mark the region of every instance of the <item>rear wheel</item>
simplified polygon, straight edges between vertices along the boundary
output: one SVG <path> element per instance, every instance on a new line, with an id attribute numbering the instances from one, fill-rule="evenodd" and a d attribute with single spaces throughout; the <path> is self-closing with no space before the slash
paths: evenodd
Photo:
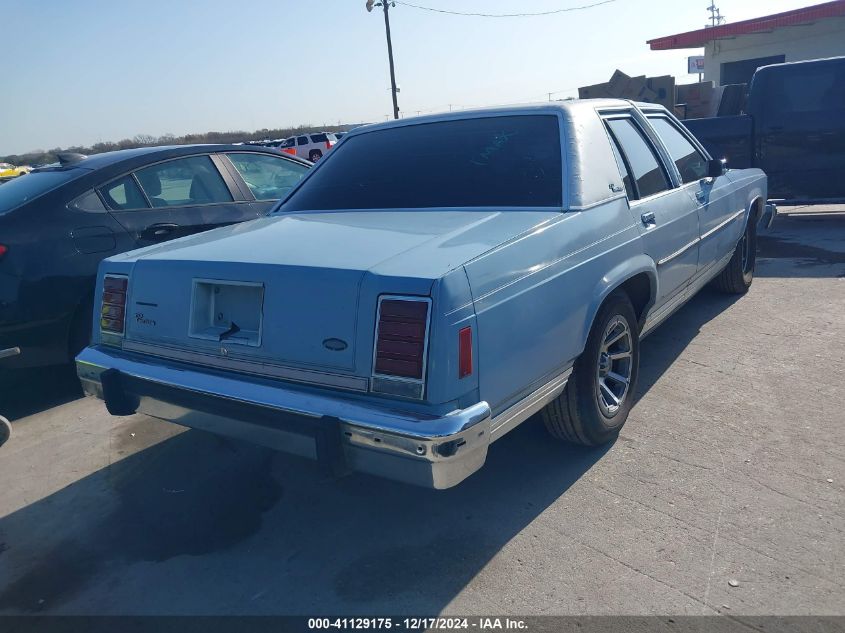
<path id="1" fill-rule="evenodd" d="M 553 436 L 567 441 L 593 446 L 611 441 L 617 437 L 629 414 L 638 375 L 639 355 L 639 334 L 637 320 L 631 301 L 622 291 L 611 294 L 600 309 L 589 335 L 584 351 L 576 362 L 571 376 L 563 393 L 543 409 L 542 414 L 547 429 Z"/>
<path id="2" fill-rule="evenodd" d="M 309 154 L 309 159 L 311 162 L 315 162 L 321 158 L 323 153 L 319 150 L 312 150 Z"/>
<path id="3" fill-rule="evenodd" d="M 11 426 L 7 419 L 0 415 L 0 447 L 10 438 L 11 434 Z"/>
<path id="4" fill-rule="evenodd" d="M 715 286 L 723 292 L 734 294 L 745 294 L 752 284 L 756 263 L 756 223 L 752 215 L 741 239 L 735 249 L 732 257 L 728 264 L 714 280 Z"/>

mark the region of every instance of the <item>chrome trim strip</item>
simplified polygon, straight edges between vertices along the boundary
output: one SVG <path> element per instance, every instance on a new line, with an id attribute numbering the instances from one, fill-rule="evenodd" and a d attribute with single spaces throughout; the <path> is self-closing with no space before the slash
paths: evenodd
<path id="1" fill-rule="evenodd" d="M 662 265 L 681 255 L 687 250 L 701 241 L 701 237 L 696 237 L 695 239 L 678 250 L 671 254 L 657 261 L 657 266 Z"/>
<path id="2" fill-rule="evenodd" d="M 740 209 L 725 220 L 705 233 L 701 235 L 701 240 L 703 240 L 719 230 L 725 227 L 731 222 L 741 215 L 745 213 L 745 209 Z"/>
<path id="3" fill-rule="evenodd" d="M 546 264 L 539 268 L 507 282 L 473 299 L 473 304 L 477 305 L 496 293 L 508 287 L 518 283 L 532 276 L 542 272 L 554 266 L 567 259 L 590 249 L 602 243 L 620 235 L 637 227 L 637 224 L 630 224 L 615 232 L 599 239 L 585 246 L 570 252 Z M 639 239 L 639 234 L 638 232 L 635 239 Z M 485 256 L 493 251 L 490 251 L 481 257 Z M 471 260 L 468 264 L 477 260 Z"/>
<path id="4" fill-rule="evenodd" d="M 368 379 L 354 376 L 347 376 L 310 370 L 279 366 L 267 363 L 240 359 L 229 356 L 223 358 L 200 352 L 177 349 L 166 346 L 124 340 L 123 350 L 187 363 L 200 366 L 210 367 L 252 375 L 274 378 L 315 385 L 364 392 L 368 389 Z"/>
<path id="5" fill-rule="evenodd" d="M 505 435 L 557 397 L 564 389 L 573 370 L 569 368 L 545 384 L 492 419 L 491 426 L 491 443 Z"/>
<path id="6" fill-rule="evenodd" d="M 733 250 L 725 256 L 704 269 L 693 278 L 689 285 L 678 293 L 658 310 L 648 316 L 640 334 L 640 338 L 644 338 L 683 305 L 723 269 L 733 255 Z"/>

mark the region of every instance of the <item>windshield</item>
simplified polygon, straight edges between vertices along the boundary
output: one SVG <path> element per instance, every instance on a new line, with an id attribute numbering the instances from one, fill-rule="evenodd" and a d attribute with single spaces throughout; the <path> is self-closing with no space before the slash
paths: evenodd
<path id="1" fill-rule="evenodd" d="M 307 210 L 465 207 L 560 207 L 562 203 L 562 165 L 558 121 L 554 115 L 521 115 L 456 120 L 389 128 L 348 137 L 277 211 L 284 212 Z"/>
<path id="2" fill-rule="evenodd" d="M 0 186 L 0 214 L 5 213 L 79 176 L 83 171 L 75 169 L 62 170 L 35 172 L 22 176 Z"/>

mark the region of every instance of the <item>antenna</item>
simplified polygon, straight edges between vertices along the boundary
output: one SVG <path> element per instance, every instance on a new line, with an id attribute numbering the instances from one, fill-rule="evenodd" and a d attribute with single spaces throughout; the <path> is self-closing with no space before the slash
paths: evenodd
<path id="1" fill-rule="evenodd" d="M 714 27 L 721 24 L 726 21 L 726 17 L 720 14 L 720 10 L 715 4 L 715 0 L 711 0 L 711 5 L 707 7 L 707 11 L 709 11 L 711 15 L 710 19 L 711 23 L 709 25 L 705 25 L 705 27 Z"/>

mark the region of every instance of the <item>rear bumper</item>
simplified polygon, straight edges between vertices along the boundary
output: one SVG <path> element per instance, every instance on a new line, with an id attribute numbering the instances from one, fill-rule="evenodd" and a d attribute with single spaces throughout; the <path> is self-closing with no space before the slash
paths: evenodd
<path id="1" fill-rule="evenodd" d="M 394 410 L 342 398 L 301 391 L 283 384 L 219 372 L 204 371 L 192 366 L 100 347 L 88 347 L 76 358 L 77 372 L 86 393 L 103 399 L 112 415 L 126 415 L 137 412 L 178 424 L 244 440 L 317 460 L 333 472 L 358 471 L 426 487 L 440 489 L 452 487 L 479 469 L 485 462 L 491 437 L 491 411 L 486 401 L 442 416 L 426 416 L 412 412 Z"/>

